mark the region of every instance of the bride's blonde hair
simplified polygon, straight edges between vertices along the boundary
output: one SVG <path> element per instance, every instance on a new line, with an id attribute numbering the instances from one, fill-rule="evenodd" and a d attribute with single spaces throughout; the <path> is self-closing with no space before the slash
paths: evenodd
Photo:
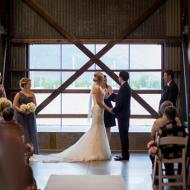
<path id="1" fill-rule="evenodd" d="M 100 72 L 95 72 L 94 75 L 93 81 L 99 83 L 104 80 L 104 75 Z"/>

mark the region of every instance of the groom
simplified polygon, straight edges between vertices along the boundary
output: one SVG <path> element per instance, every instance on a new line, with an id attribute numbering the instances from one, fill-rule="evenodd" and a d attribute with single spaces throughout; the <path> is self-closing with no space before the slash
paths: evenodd
<path id="1" fill-rule="evenodd" d="M 130 111 L 131 93 L 131 89 L 128 83 L 129 75 L 130 74 L 126 71 L 121 71 L 119 74 L 119 81 L 121 85 L 116 99 L 116 104 L 112 111 L 116 116 L 118 120 L 118 124 L 120 137 L 121 144 L 122 154 L 121 156 L 117 156 L 114 158 L 116 161 L 129 160 L 129 142 L 128 135 L 129 125 Z"/>

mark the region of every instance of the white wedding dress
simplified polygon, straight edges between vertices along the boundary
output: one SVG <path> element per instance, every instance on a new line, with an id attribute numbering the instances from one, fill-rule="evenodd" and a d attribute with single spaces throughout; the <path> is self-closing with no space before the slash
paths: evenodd
<path id="1" fill-rule="evenodd" d="M 35 162 L 35 161 L 40 162 L 86 162 L 90 161 L 107 160 L 111 158 L 111 152 L 104 125 L 104 109 L 99 106 L 96 101 L 95 96 L 93 93 L 92 96 L 94 104 L 92 110 L 92 121 L 91 128 L 74 144 L 73 145 L 62 152 L 48 155 L 32 155 L 34 156 L 30 158 L 30 161 Z M 101 90 L 102 94 L 102 101 L 104 97 L 104 92 L 102 88 Z"/>

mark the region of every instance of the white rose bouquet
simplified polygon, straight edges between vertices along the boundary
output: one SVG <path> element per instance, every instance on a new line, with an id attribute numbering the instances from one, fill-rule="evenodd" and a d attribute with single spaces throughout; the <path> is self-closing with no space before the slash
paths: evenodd
<path id="1" fill-rule="evenodd" d="M 5 97 L 1 97 L 0 100 L 0 112 L 2 112 L 4 108 L 8 107 L 12 107 L 12 102 L 6 98 Z"/>
<path id="2" fill-rule="evenodd" d="M 27 106 L 27 110 L 31 112 L 35 112 L 36 108 L 36 105 L 32 102 L 30 103 L 28 103 Z"/>
<path id="3" fill-rule="evenodd" d="M 32 102 L 31 102 L 27 104 L 23 104 L 20 106 L 20 110 L 23 112 L 27 112 L 27 111 L 31 112 L 35 112 L 36 108 L 36 105 Z"/>
<path id="4" fill-rule="evenodd" d="M 20 104 L 20 109 L 22 112 L 26 112 L 27 110 L 27 104 L 22 104 L 21 106 Z"/>

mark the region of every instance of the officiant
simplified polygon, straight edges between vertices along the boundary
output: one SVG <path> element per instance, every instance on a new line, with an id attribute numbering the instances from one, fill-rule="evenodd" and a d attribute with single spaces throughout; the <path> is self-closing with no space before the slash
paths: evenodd
<path id="1" fill-rule="evenodd" d="M 110 143 L 111 139 L 111 127 L 117 126 L 116 125 L 115 118 L 114 114 L 111 113 L 106 110 L 104 110 L 104 122 L 106 130 L 107 136 Z M 112 101 L 115 101 L 116 97 L 116 94 L 114 94 L 111 86 L 107 84 L 107 77 L 108 76 L 104 75 L 104 88 L 105 92 L 104 101 L 107 106 L 111 108 L 113 108 Z"/>

